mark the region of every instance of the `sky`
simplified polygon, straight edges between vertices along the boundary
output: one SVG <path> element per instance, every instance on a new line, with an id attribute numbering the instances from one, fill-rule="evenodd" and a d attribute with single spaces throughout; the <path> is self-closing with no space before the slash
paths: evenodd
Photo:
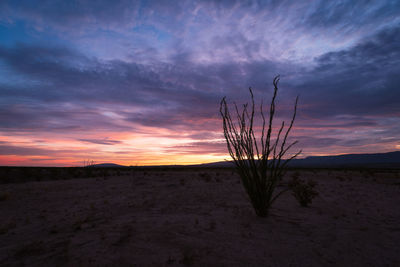
<path id="1" fill-rule="evenodd" d="M 92 160 L 97 163 L 110 162 L 126 165 L 192 164 L 228 160 L 229 156 L 223 135 L 219 106 L 222 97 L 226 96 L 228 103 L 244 104 L 249 101 L 248 86 L 253 88 L 257 105 L 268 106 L 273 92 L 272 79 L 279 74 L 280 79 L 274 128 L 279 127 L 281 120 L 290 121 L 295 99 L 299 95 L 298 112 L 290 140 L 300 141 L 289 154 L 302 149 L 300 157 L 354 153 L 376 153 L 400 150 L 400 1 L 379 0 L 375 1 L 274 1 L 136 1 L 34 0 L 30 1 L 6 0 L 0 2 L 0 165 L 18 166 L 82 166 L 85 160 Z"/>

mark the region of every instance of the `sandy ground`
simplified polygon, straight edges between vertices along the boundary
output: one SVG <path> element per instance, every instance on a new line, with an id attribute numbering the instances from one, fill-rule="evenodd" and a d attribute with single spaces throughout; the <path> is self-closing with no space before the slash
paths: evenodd
<path id="1" fill-rule="evenodd" d="M 272 206 L 270 217 L 261 219 L 255 216 L 237 175 L 228 170 L 186 171 L 141 171 L 128 176 L 4 184 L 0 185 L 0 266 L 7 266 L 245 266 L 400 266 L 400 173 L 371 173 L 356 171 L 300 171 L 302 179 L 312 179 L 318 182 L 319 195 L 309 208 L 302 208 L 290 193 L 285 194 Z"/>

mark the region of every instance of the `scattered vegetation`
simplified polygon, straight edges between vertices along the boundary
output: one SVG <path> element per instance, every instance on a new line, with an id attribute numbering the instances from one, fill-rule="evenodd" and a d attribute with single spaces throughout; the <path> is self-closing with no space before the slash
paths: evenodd
<path id="1" fill-rule="evenodd" d="M 10 230 L 15 228 L 16 227 L 16 223 L 15 221 L 11 221 L 3 225 L 0 225 L 0 235 L 5 234 Z"/>
<path id="2" fill-rule="evenodd" d="M 279 129 L 275 140 L 271 139 L 273 125 L 273 121 L 275 114 L 275 101 L 278 89 L 279 75 L 273 81 L 274 90 L 269 112 L 269 121 L 266 120 L 263 109 L 263 104 L 261 103 L 260 110 L 262 121 L 260 141 L 258 143 L 253 128 L 254 128 L 255 106 L 253 93 L 250 87 L 251 105 L 248 109 L 248 104 L 244 104 L 241 113 L 235 103 L 235 115 L 237 122 L 235 123 L 231 116 L 225 97 L 221 100 L 220 107 L 220 112 L 223 122 L 223 130 L 227 145 L 228 151 L 234 162 L 243 184 L 257 215 L 261 217 L 266 217 L 270 208 L 273 203 L 284 191 L 274 193 L 279 182 L 285 173 L 287 164 L 294 158 L 302 152 L 300 151 L 285 160 L 283 158 L 290 148 L 298 142 L 296 141 L 287 145 L 287 138 L 292 128 L 296 115 L 298 96 L 296 99 L 292 119 L 283 136 L 281 135 L 284 131 L 285 125 L 283 121 Z"/>
<path id="3" fill-rule="evenodd" d="M 180 263 L 186 266 L 190 266 L 194 264 L 196 255 L 195 254 L 194 250 L 189 248 L 185 248 L 182 253 L 182 260 L 181 258 Z"/>
<path id="4" fill-rule="evenodd" d="M 95 165 L 95 161 L 91 160 L 87 159 L 89 160 L 84 160 L 83 162 L 83 166 L 86 167 L 93 167 L 91 166 Z"/>
<path id="5" fill-rule="evenodd" d="M 0 192 L 0 201 L 4 201 L 9 199 L 10 195 L 8 192 Z"/>
<path id="6" fill-rule="evenodd" d="M 168 256 L 170 257 L 166 260 L 166 264 L 169 265 L 175 263 L 176 260 L 171 256 Z"/>
<path id="7" fill-rule="evenodd" d="M 36 255 L 38 255 L 44 252 L 45 251 L 45 247 L 43 241 L 34 241 L 30 243 L 28 243 L 23 245 L 16 251 L 14 256 L 17 258 L 23 258 L 27 256 Z"/>
<path id="8" fill-rule="evenodd" d="M 289 182 L 289 187 L 292 191 L 293 196 L 295 197 L 301 206 L 306 207 L 310 204 L 311 204 L 313 199 L 318 195 L 318 193 L 315 189 L 315 186 L 318 184 L 314 181 L 309 179 L 306 183 L 304 180 L 300 179 L 298 175 L 293 175 L 293 179 Z"/>
<path id="9" fill-rule="evenodd" d="M 207 229 L 205 230 L 210 231 L 214 231 L 216 228 L 216 222 L 217 221 L 213 220 L 209 222 L 209 225 Z"/>
<path id="10" fill-rule="evenodd" d="M 210 174 L 205 172 L 201 172 L 200 174 L 199 172 L 199 176 L 203 179 L 202 180 L 206 182 L 210 182 L 212 178 Z"/>

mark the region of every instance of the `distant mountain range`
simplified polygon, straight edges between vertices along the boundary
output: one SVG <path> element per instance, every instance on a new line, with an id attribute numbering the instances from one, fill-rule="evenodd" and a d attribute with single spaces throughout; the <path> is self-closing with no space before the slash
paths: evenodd
<path id="1" fill-rule="evenodd" d="M 296 167 L 309 168 L 317 167 L 320 168 L 329 168 L 352 167 L 382 168 L 400 168 L 400 151 L 393 152 L 384 153 L 364 154 L 350 154 L 331 156 L 310 156 L 303 159 L 294 159 L 287 165 L 290 167 L 298 168 Z M 228 167 L 233 166 L 233 161 L 225 161 L 223 162 L 218 162 L 198 165 L 198 166 L 211 167 Z"/>
<path id="2" fill-rule="evenodd" d="M 349 154 L 333 156 L 312 156 L 302 159 L 296 159 L 289 164 L 294 167 L 308 166 L 315 167 L 373 167 L 396 168 L 400 168 L 400 150 L 395 152 L 382 153 L 366 154 Z"/>
<path id="3" fill-rule="evenodd" d="M 336 168 L 345 167 L 349 168 L 353 167 L 368 168 L 396 168 L 400 169 L 400 151 L 393 152 L 368 154 L 348 154 L 332 156 L 310 156 L 303 159 L 295 159 L 290 162 L 288 166 L 295 168 Z M 185 167 L 232 167 L 234 166 L 232 161 L 225 161 L 221 162 L 217 162 L 185 166 L 183 165 L 154 166 L 145 166 L 149 168 L 154 167 L 166 167 L 170 168 Z M 112 163 L 93 164 L 91 167 L 102 167 L 100 168 L 109 167 L 113 168 L 128 167 Z"/>

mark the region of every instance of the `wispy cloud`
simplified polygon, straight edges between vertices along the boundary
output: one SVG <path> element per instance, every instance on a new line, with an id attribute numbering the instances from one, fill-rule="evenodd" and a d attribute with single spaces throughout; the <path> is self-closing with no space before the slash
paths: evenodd
<path id="1" fill-rule="evenodd" d="M 113 145 L 121 143 L 120 141 L 116 140 L 100 139 L 78 139 L 79 141 L 91 143 L 95 144 L 108 145 Z"/>

